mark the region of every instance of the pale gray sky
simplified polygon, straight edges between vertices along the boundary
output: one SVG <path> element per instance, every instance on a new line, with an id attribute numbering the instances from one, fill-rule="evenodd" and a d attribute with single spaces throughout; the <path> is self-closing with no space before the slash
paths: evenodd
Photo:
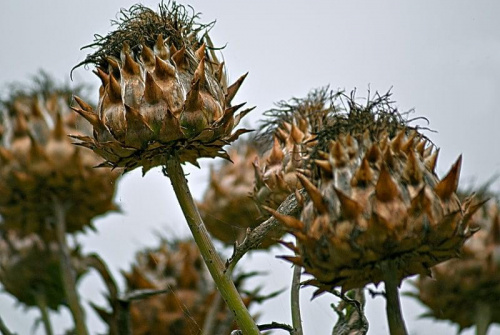
<path id="1" fill-rule="evenodd" d="M 274 101 L 304 96 L 310 89 L 330 84 L 332 88 L 358 89 L 361 97 L 368 87 L 384 92 L 391 87 L 401 110 L 416 108 L 416 116 L 426 116 L 438 133 L 427 134 L 441 148 L 438 171 L 441 175 L 445 173 L 459 154 L 463 153 L 462 181 L 485 181 L 500 170 L 500 120 L 496 98 L 500 92 L 500 3 L 493 1 L 282 1 L 225 1 L 211 2 L 199 0 L 188 3 L 203 14 L 202 21 L 218 20 L 211 35 L 217 45 L 228 43 L 224 55 L 232 80 L 249 70 L 249 75 L 235 101 L 247 101 L 258 108 L 247 120 L 253 126 L 263 111 L 272 107 Z M 27 78 L 42 68 L 61 80 L 69 79 L 69 70 L 86 56 L 87 51 L 79 51 L 80 47 L 92 42 L 94 33 L 105 34 L 110 28 L 110 21 L 121 7 L 128 8 L 134 1 L 62 1 L 0 0 L 0 84 Z M 155 245 L 154 230 L 186 237 L 187 229 L 168 181 L 156 169 L 142 179 L 138 170 L 123 178 L 118 187 L 117 201 L 125 213 L 106 216 L 95 222 L 100 234 L 90 233 L 81 238 L 86 251 L 98 251 L 110 264 L 115 273 L 129 266 L 135 251 L 144 245 Z M 306 334 L 329 334 L 335 317 L 329 307 L 332 297 L 324 296 L 310 303 L 311 290 L 304 290 L 302 300 Z M 259 253 L 249 257 L 248 269 L 261 269 L 270 271 L 269 277 L 262 279 L 274 289 L 288 286 L 291 274 L 289 265 L 268 255 Z M 446 323 L 416 319 L 425 310 L 412 300 L 403 297 L 403 311 L 412 334 L 453 334 L 457 330 Z M 13 300 L 6 294 L 0 294 L 0 314 L 11 328 L 21 334 L 28 334 L 36 313 L 12 310 Z M 264 305 L 261 322 L 289 322 L 288 294 Z M 367 311 L 370 322 L 370 334 L 387 334 L 383 299 L 369 299 Z M 103 301 L 101 293 L 104 289 L 95 275 L 85 277 L 81 286 L 84 301 Z M 200 199 L 206 185 L 207 169 L 188 168 L 194 195 Z M 81 68 L 74 73 L 75 80 L 97 85 L 98 81 L 92 73 Z M 57 329 L 70 324 L 68 312 L 53 317 Z M 89 311 L 88 315 L 93 332 L 105 329 L 94 314 Z M 156 1 L 143 1 L 151 7 L 156 7 Z M 499 327 L 490 330 L 491 334 L 500 334 Z M 493 185 L 494 190 L 500 190 L 499 182 Z M 204 167 L 212 162 L 207 160 Z"/>

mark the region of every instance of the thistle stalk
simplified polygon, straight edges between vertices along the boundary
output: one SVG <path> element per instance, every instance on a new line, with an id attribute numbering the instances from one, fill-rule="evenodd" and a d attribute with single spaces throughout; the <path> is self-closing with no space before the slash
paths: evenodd
<path id="1" fill-rule="evenodd" d="M 291 288 L 291 308 L 292 324 L 296 335 L 303 335 L 302 322 L 301 318 L 300 303 L 300 282 L 302 267 L 298 266 L 299 265 L 294 265 L 294 269 L 293 274 Z"/>
<path id="2" fill-rule="evenodd" d="M 66 239 L 66 211 L 64 206 L 58 198 L 54 197 L 53 200 L 57 240 L 59 245 L 62 281 L 69 309 L 70 309 L 75 325 L 76 335 L 88 335 L 88 331 L 85 324 L 83 310 L 80 304 L 78 294 L 76 290 L 76 278 L 75 271 L 71 262 L 71 258 Z"/>
<path id="3" fill-rule="evenodd" d="M 206 265 L 222 297 L 234 314 L 237 323 L 244 335 L 250 335 L 259 334 L 258 328 L 243 302 L 237 290 L 228 273 L 225 273 L 225 267 L 214 246 L 210 238 L 192 197 L 182 168 L 179 159 L 175 155 L 167 158 L 165 170 L 171 181 L 174 191 L 195 241 L 199 248 Z"/>
<path id="4" fill-rule="evenodd" d="M 479 303 L 476 308 L 476 335 L 486 335 L 491 321 L 491 310 L 489 306 L 485 304 Z"/>
<path id="5" fill-rule="evenodd" d="M 408 334 L 402 314 L 398 288 L 399 282 L 397 276 L 397 267 L 394 261 L 388 261 L 384 263 L 383 269 L 385 276 L 384 280 L 385 288 L 386 306 L 386 310 L 390 333 L 392 335 L 406 335 Z"/>
<path id="6" fill-rule="evenodd" d="M 39 308 L 41 315 L 41 319 L 45 330 L 45 334 L 48 335 L 53 335 L 52 325 L 51 324 L 45 295 L 42 293 L 40 293 L 36 295 L 36 303 L 38 308 Z"/>

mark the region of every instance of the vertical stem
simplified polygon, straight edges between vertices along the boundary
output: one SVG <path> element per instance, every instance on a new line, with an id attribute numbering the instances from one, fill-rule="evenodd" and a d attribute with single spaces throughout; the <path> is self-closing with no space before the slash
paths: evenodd
<path id="1" fill-rule="evenodd" d="M 92 254 L 86 257 L 86 264 L 96 270 L 100 275 L 108 290 L 108 298 L 111 304 L 112 310 L 112 321 L 108 322 L 109 326 L 109 330 L 108 331 L 110 335 L 131 335 L 130 302 L 121 300 L 119 296 L 118 286 L 110 270 L 102 258 L 96 254 Z"/>
<path id="2" fill-rule="evenodd" d="M 123 335 L 130 335 L 132 334 L 132 330 L 130 314 L 130 302 L 126 301 L 123 301 L 119 300 L 118 302 L 117 300 L 118 310 L 118 334 Z"/>
<path id="3" fill-rule="evenodd" d="M 476 307 L 476 316 L 475 320 L 476 324 L 476 335 L 486 335 L 491 322 L 491 310 L 489 306 L 485 304 L 479 303 Z"/>
<path id="4" fill-rule="evenodd" d="M 78 335 L 88 335 L 88 331 L 85 324 L 83 310 L 80 304 L 78 295 L 76 289 L 76 275 L 71 260 L 70 252 L 66 240 L 66 212 L 64 206 L 57 198 L 53 199 L 56 222 L 56 232 L 60 254 L 62 281 L 68 305 L 74 320 L 76 333 Z"/>
<path id="5" fill-rule="evenodd" d="M 238 325 L 245 335 L 250 335 L 259 334 L 259 331 L 254 321 L 243 302 L 236 288 L 229 275 L 224 272 L 225 267 L 214 246 L 210 238 L 193 199 L 186 181 L 183 170 L 177 157 L 172 156 L 167 158 L 166 171 L 171 181 L 173 188 L 192 234 L 213 279 L 222 297 L 234 314 Z"/>
<path id="6" fill-rule="evenodd" d="M 296 335 L 303 335 L 302 322 L 301 318 L 300 303 L 300 281 L 302 268 L 298 265 L 294 265 L 294 269 L 293 273 L 291 289 L 291 308 L 292 324 Z"/>
<path id="7" fill-rule="evenodd" d="M 36 296 L 36 303 L 41 313 L 41 317 L 44 327 L 46 335 L 53 335 L 53 332 L 51 324 L 45 295 L 42 293 L 38 293 Z"/>
<path id="8" fill-rule="evenodd" d="M 396 264 L 392 261 L 387 261 L 384 267 L 385 278 L 384 280 L 385 288 L 386 306 L 386 310 L 390 333 L 392 335 L 407 335 L 408 333 L 406 329 L 405 323 L 402 315 L 398 289 L 399 282 L 397 276 L 397 271 Z"/>

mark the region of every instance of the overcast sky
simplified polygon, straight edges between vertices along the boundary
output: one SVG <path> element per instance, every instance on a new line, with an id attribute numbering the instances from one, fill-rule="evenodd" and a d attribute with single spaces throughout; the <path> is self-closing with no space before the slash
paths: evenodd
<path id="1" fill-rule="evenodd" d="M 203 22 L 218 20 L 210 35 L 217 45 L 228 44 L 223 54 L 232 80 L 247 72 L 251 72 L 234 102 L 245 102 L 258 107 L 246 122 L 253 126 L 261 114 L 279 100 L 305 96 L 310 89 L 326 85 L 347 90 L 357 88 L 361 97 L 368 88 L 384 92 L 393 87 L 393 97 L 402 111 L 415 108 L 415 116 L 426 116 L 430 121 L 430 127 L 439 132 L 427 134 L 441 149 L 437 172 L 443 176 L 459 155 L 463 153 L 462 182 L 484 182 L 500 170 L 500 118 L 497 108 L 500 91 L 500 4 L 494 1 L 308 1 L 224 1 L 212 2 L 199 0 L 188 3 L 202 14 Z M 60 80 L 69 80 L 69 70 L 86 56 L 87 50 L 80 51 L 80 47 L 92 42 L 94 33 L 105 34 L 110 30 L 110 21 L 121 7 L 129 8 L 133 1 L 62 1 L 14 1 L 0 0 L 0 84 L 27 79 L 39 69 L 44 69 Z M 157 169 L 142 178 L 138 170 L 123 177 L 118 187 L 117 202 L 123 209 L 123 214 L 112 214 L 95 221 L 100 234 L 90 233 L 80 238 L 87 251 L 97 251 L 109 262 L 117 277 L 120 269 L 128 269 L 135 251 L 142 247 L 156 244 L 154 231 L 186 237 L 188 232 L 168 181 Z M 335 317 L 329 306 L 333 299 L 326 296 L 310 302 L 311 290 L 303 290 L 303 302 L 305 334 L 329 334 Z M 289 265 L 268 255 L 258 253 L 251 256 L 245 268 L 269 270 L 270 274 L 262 280 L 274 289 L 288 286 L 291 274 Z M 412 334 L 427 334 L 432 331 L 443 334 L 454 334 L 455 328 L 443 323 L 416 319 L 425 310 L 413 301 L 403 297 L 403 311 Z M 12 311 L 13 299 L 3 292 L 0 296 L 0 314 L 12 330 L 28 335 L 37 312 Z M 290 322 L 287 292 L 264 306 L 261 321 Z M 368 299 L 367 313 L 372 334 L 387 334 L 383 299 Z M 202 169 L 188 168 L 190 184 L 197 199 L 202 197 L 207 178 L 207 166 L 214 161 L 205 160 Z M 84 301 L 103 301 L 101 292 L 105 290 L 94 274 L 84 279 L 80 288 Z M 90 72 L 82 68 L 73 73 L 76 81 L 97 85 L 99 80 Z M 56 330 L 71 324 L 67 311 L 53 317 Z M 93 313 L 88 312 L 92 332 L 103 331 L 104 327 Z M 156 7 L 156 1 L 144 1 L 147 6 Z M 489 332 L 500 334 L 500 327 Z M 491 186 L 500 191 L 499 182 Z"/>

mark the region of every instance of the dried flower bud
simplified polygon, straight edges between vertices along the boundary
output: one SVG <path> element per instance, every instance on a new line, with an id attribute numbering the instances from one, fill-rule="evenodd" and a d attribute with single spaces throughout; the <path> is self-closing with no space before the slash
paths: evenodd
<path id="1" fill-rule="evenodd" d="M 46 304 L 50 309 L 57 310 L 61 306 L 66 304 L 66 298 L 63 287 L 60 264 L 60 252 L 56 242 L 48 242 L 44 241 L 37 235 L 31 234 L 21 238 L 12 231 L 7 233 L 3 232 L 3 237 L 0 241 L 0 280 L 4 289 L 18 300 L 27 306 L 37 306 L 40 304 Z M 77 273 L 77 279 L 83 275 L 85 271 L 81 256 L 78 248 L 72 250 L 72 261 Z"/>
<path id="2" fill-rule="evenodd" d="M 491 202 L 472 216 L 470 226 L 481 228 L 465 244 L 460 258 L 447 261 L 432 268 L 432 278 L 422 276 L 415 284 L 419 291 L 415 296 L 429 308 L 429 312 L 424 315 L 438 319 L 449 320 L 459 325 L 461 330 L 476 324 L 478 318 L 489 318 L 488 323 L 500 323 L 500 217 L 498 203 Z M 486 315 L 477 314 L 482 313 Z"/>
<path id="3" fill-rule="evenodd" d="M 69 101 L 72 99 L 68 89 L 55 87 L 48 77 L 42 77 L 40 86 L 32 91 L 15 91 L 10 98 L 2 102 L 10 132 L 5 139 L 5 147 L 0 147 L 0 214 L 3 219 L 2 228 L 7 229 L 14 229 L 23 234 L 35 232 L 47 237 L 55 235 L 50 223 L 54 217 L 53 198 L 59 199 L 67 209 L 67 218 L 66 227 L 68 232 L 79 231 L 90 225 L 92 218 L 117 208 L 112 202 L 118 171 L 109 171 L 93 168 L 103 161 L 91 152 L 74 146 L 66 134 L 86 131 L 85 127 L 81 127 L 76 115 L 70 112 Z"/>
<path id="4" fill-rule="evenodd" d="M 101 48 L 83 62 L 97 64 L 96 73 L 102 81 L 97 110 L 88 110 L 81 105 L 75 110 L 92 124 L 94 131 L 93 137 L 75 135 L 79 145 L 92 149 L 106 160 L 106 165 L 114 167 L 124 167 L 126 172 L 142 165 L 144 173 L 154 166 L 165 164 L 167 158 L 176 155 L 181 162 L 189 162 L 196 165 L 199 157 L 229 157 L 222 147 L 234 141 L 247 130 L 241 129 L 233 133 L 240 120 L 249 110 L 234 115 L 243 105 L 232 106 L 231 102 L 246 75 L 237 80 L 234 84 L 227 86 L 223 66 L 205 44 L 196 37 L 200 29 L 195 27 L 194 18 L 189 17 L 184 7 L 174 3 L 171 8 L 162 4 L 158 13 L 139 5 L 132 7 L 124 17 L 117 30 L 95 42 Z M 206 43 L 210 43 L 209 37 L 202 37 Z"/>
<path id="5" fill-rule="evenodd" d="M 194 241 L 178 241 L 170 243 L 163 240 L 158 248 L 145 250 L 137 253 L 135 262 L 130 272 L 124 272 L 128 291 L 151 289 L 155 290 L 168 289 L 167 293 L 157 295 L 137 301 L 132 301 L 130 311 L 133 334 L 141 335 L 150 334 L 192 334 L 198 332 L 214 303 L 220 304 L 220 308 L 216 311 L 214 327 L 214 334 L 229 334 L 235 325 L 232 314 L 223 303 L 215 299 L 217 292 L 202 259 L 200 252 Z M 262 300 L 256 294 L 244 293 L 243 298 L 246 304 Z M 105 310 L 99 309 L 100 314 L 106 322 L 116 322 Z M 245 277 L 243 276 L 235 281 L 236 285 L 241 287 L 242 281 Z"/>
<path id="6" fill-rule="evenodd" d="M 456 256 L 465 240 L 472 234 L 467 221 L 479 206 L 471 206 L 470 202 L 462 204 L 455 193 L 457 187 L 461 163 L 461 158 L 453 165 L 450 172 L 440 180 L 434 173 L 437 151 L 423 150 L 426 141 L 416 131 L 407 136 L 404 129 L 392 137 L 386 135 L 371 141 L 369 134 L 354 137 L 349 135 L 341 136 L 335 141 L 330 141 L 328 151 L 321 153 L 324 159 L 312 161 L 311 169 L 320 171 L 317 180 L 298 174 L 301 183 L 311 199 L 305 206 L 299 220 L 272 211 L 273 215 L 297 238 L 298 246 L 291 248 L 299 254 L 284 258 L 305 268 L 315 278 L 307 282 L 319 287 L 317 294 L 339 286 L 344 290 L 362 287 L 369 283 L 379 283 L 384 277 L 382 264 L 387 261 L 396 263 L 398 280 L 414 274 L 428 274 L 431 266 Z"/>
<path id="7" fill-rule="evenodd" d="M 232 244 L 236 241 L 241 242 L 245 235 L 248 228 L 253 229 L 267 218 L 268 214 L 261 212 L 251 195 L 255 185 L 254 162 L 258 156 L 257 149 L 249 141 L 237 143 L 229 153 L 233 162 L 225 161 L 220 167 L 211 170 L 210 183 L 202 201 L 198 205 L 203 221 L 211 235 L 227 244 Z M 283 232 L 273 232 L 259 247 L 266 248 L 275 243 Z"/>
<path id="8" fill-rule="evenodd" d="M 330 92 L 325 88 L 311 92 L 305 99 L 293 99 L 291 103 L 282 101 L 276 104 L 278 108 L 269 110 L 264 113 L 270 118 L 264 122 L 262 128 L 257 136 L 257 141 L 270 147 L 260 158 L 255 160 L 254 166 L 256 179 L 253 197 L 260 206 L 264 205 L 275 209 L 291 194 L 295 191 L 300 184 L 295 173 L 304 169 L 313 147 L 317 144 L 315 135 L 327 122 L 333 110 L 326 106 Z"/>

